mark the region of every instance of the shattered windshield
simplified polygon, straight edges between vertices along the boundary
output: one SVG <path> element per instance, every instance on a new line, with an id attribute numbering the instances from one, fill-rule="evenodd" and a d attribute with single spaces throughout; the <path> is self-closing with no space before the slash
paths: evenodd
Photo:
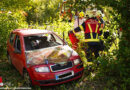
<path id="1" fill-rule="evenodd" d="M 64 45 L 59 45 L 61 46 L 50 47 L 48 48 L 35 50 L 31 51 L 27 51 L 25 52 L 26 54 L 27 65 L 33 65 L 48 64 L 53 63 L 54 64 L 58 64 L 56 63 L 60 64 L 67 63 L 69 59 L 72 54 L 72 49 L 67 45 L 62 46 Z"/>
<path id="2" fill-rule="evenodd" d="M 46 48 L 54 46 L 61 45 L 63 44 L 63 42 L 60 38 L 53 34 L 39 34 L 41 35 L 36 35 L 28 36 L 24 37 L 24 39 L 25 47 L 26 51 L 39 49 Z"/>

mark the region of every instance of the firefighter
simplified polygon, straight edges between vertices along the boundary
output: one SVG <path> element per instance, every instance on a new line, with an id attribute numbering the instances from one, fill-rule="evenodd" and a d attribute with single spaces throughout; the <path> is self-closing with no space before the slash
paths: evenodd
<path id="1" fill-rule="evenodd" d="M 87 44 L 87 47 L 85 51 L 87 60 L 89 61 L 87 62 L 91 62 L 92 60 L 92 56 L 91 58 L 93 52 L 95 56 L 96 59 L 99 55 L 100 45 L 99 41 L 99 37 L 100 33 L 99 28 L 100 26 L 97 20 L 93 15 L 94 14 L 90 13 L 88 15 L 89 17 L 83 24 L 76 28 L 72 31 L 69 31 L 69 34 L 74 33 L 81 32 L 79 31 L 84 31 L 84 37 L 85 35 L 84 43 Z"/>

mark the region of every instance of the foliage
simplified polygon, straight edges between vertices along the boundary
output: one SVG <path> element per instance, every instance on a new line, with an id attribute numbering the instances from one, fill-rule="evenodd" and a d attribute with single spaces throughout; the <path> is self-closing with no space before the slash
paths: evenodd
<path id="1" fill-rule="evenodd" d="M 22 27 L 20 28 L 27 27 L 27 25 L 25 21 L 25 19 L 21 14 L 14 12 L 16 13 L 12 12 L 10 13 L 1 13 L 0 16 L 0 36 L 1 34 L 0 39 L 0 52 L 1 50 L 0 55 L 1 58 L 5 57 L 6 53 L 6 42 L 9 36 L 9 34 L 12 30 Z"/>
<path id="2" fill-rule="evenodd" d="M 42 22 L 46 23 L 51 22 L 55 19 L 59 18 L 59 12 L 58 14 L 59 10 L 59 4 L 61 0 L 36 0 L 36 1 L 32 3 L 30 7 L 31 7 L 30 10 L 27 10 L 28 16 L 27 17 L 27 21 L 30 25 L 31 22 L 37 23 L 38 22 L 40 24 L 44 23 Z"/>
<path id="3" fill-rule="evenodd" d="M 22 10 L 27 10 L 29 7 L 29 5 L 31 1 L 29 0 L 1 0 L 0 3 L 0 36 L 1 34 L 0 39 L 0 58 L 2 58 L 6 56 L 6 42 L 8 38 L 8 36 L 10 32 L 11 31 L 15 29 L 20 28 L 20 27 L 23 28 L 27 27 L 27 23 L 25 21 L 25 12 Z"/>
<path id="4" fill-rule="evenodd" d="M 21 10 L 28 9 L 29 6 L 31 2 L 31 0 L 1 0 L 0 3 L 0 9 L 4 10 L 8 10 L 12 11 Z"/>
<path id="5" fill-rule="evenodd" d="M 104 12 L 107 17 L 107 21 L 104 30 L 108 30 L 110 31 L 110 35 L 108 39 L 106 41 L 105 39 L 107 49 L 105 50 L 108 52 L 107 56 L 103 56 L 98 60 L 102 63 L 101 64 L 98 71 L 102 77 L 107 77 L 107 75 L 109 79 L 106 81 L 111 82 L 112 79 L 116 84 L 116 86 L 113 82 L 111 85 L 118 87 L 119 87 L 120 84 L 122 88 L 128 88 L 130 80 L 129 79 L 129 73 L 130 69 L 129 68 L 130 52 L 129 48 L 130 50 L 129 43 L 130 45 L 129 39 L 130 41 L 129 34 L 129 27 L 128 29 L 129 24 L 128 21 L 129 23 L 128 17 L 129 13 L 128 8 L 128 0 L 102 0 L 104 1 L 98 0 L 73 0 L 75 1 L 67 0 L 69 1 L 68 4 L 73 4 L 73 10 L 77 10 L 79 11 L 84 10 L 84 6 L 86 9 L 86 6 L 91 9 L 96 8 Z M 109 54 L 113 53 L 113 49 L 109 48 L 113 46 L 110 46 L 114 43 L 115 45 L 116 53 L 111 55 Z M 120 41 L 118 46 L 118 41 L 117 37 L 120 38 Z M 123 30 L 123 31 L 124 32 L 120 32 L 120 28 L 124 29 Z M 123 34 L 121 38 L 120 35 L 120 34 L 122 33 Z M 112 41 L 113 43 L 109 43 Z M 95 64 L 94 68 L 96 66 Z M 110 51 L 112 52 L 109 52 Z"/>
<path id="6" fill-rule="evenodd" d="M 115 12 L 111 15 L 115 17 L 115 16 L 117 17 L 112 19 L 117 22 L 113 25 L 117 24 L 115 25 L 119 25 L 118 28 L 122 27 L 123 29 L 123 34 L 121 38 L 119 39 L 121 39 L 119 45 L 119 51 L 116 51 L 116 54 L 112 56 L 116 56 L 116 61 L 113 57 L 110 63 L 107 63 L 108 66 L 109 64 L 109 71 L 107 73 L 107 75 L 109 75 L 108 73 L 110 73 L 110 72 L 114 74 L 115 75 L 111 75 L 112 78 L 110 79 L 116 79 L 116 83 L 117 83 L 122 86 L 123 86 L 122 89 L 124 86 L 128 88 L 129 85 L 127 84 L 130 82 L 129 77 L 129 70 L 130 72 L 128 61 L 130 56 L 129 52 L 130 53 L 129 49 L 130 47 L 128 46 L 129 44 L 129 37 L 128 37 L 129 35 L 128 30 L 129 32 L 128 28 L 129 24 L 128 26 L 128 19 L 127 21 L 128 17 L 127 19 L 128 14 L 127 5 L 128 7 L 127 0 L 121 1 L 123 0 L 119 1 L 121 0 L 117 1 L 111 1 L 113 0 L 109 1 L 110 2 L 104 0 L 104 2 L 108 2 L 107 3 L 103 3 L 102 1 L 102 5 L 106 6 L 107 5 L 112 7 L 113 8 L 113 12 Z M 110 60 L 110 56 L 109 55 L 107 59 Z M 101 73 L 103 73 L 102 70 Z M 103 65 L 102 67 L 104 67 Z M 106 76 L 105 74 L 104 76 Z"/>

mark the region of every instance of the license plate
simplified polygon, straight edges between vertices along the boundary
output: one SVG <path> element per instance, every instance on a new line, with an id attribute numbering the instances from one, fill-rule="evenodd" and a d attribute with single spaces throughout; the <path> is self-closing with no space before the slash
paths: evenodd
<path id="1" fill-rule="evenodd" d="M 56 80 L 64 79 L 70 77 L 74 75 L 74 72 L 72 71 L 70 72 L 66 72 L 61 74 L 55 75 Z"/>

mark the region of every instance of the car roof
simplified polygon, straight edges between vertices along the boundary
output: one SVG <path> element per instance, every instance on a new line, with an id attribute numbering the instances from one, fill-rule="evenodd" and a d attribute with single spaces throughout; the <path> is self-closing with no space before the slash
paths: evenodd
<path id="1" fill-rule="evenodd" d="M 32 35 L 46 33 L 52 33 L 52 31 L 48 30 L 35 29 L 17 29 L 13 31 L 13 33 L 17 33 L 24 36 L 28 35 Z"/>

